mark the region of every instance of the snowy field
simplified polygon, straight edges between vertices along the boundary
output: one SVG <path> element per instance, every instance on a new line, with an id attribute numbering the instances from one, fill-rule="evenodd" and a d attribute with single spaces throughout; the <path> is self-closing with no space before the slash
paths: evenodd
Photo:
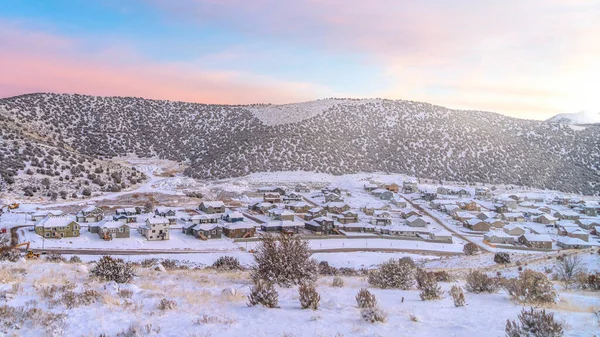
<path id="1" fill-rule="evenodd" d="M 285 288 L 277 287 L 280 308 L 247 307 L 247 296 L 251 282 L 247 272 L 216 272 L 212 270 L 185 270 L 157 271 L 147 268 L 138 268 L 138 275 L 130 284 L 100 283 L 88 277 L 89 264 L 51 263 L 39 261 L 23 261 L 16 263 L 0 262 L 0 291 L 3 295 L 2 305 L 18 308 L 35 306 L 41 311 L 67 315 L 60 319 L 32 321 L 26 316 L 24 325 L 1 324 L 0 334 L 8 336 L 115 336 L 133 326 L 147 332 L 143 336 L 175 336 L 179 337 L 218 336 L 420 336 L 504 336 L 505 319 L 515 319 L 522 307 L 512 302 L 504 291 L 494 294 L 476 294 L 465 292 L 467 306 L 456 308 L 447 292 L 441 300 L 421 301 L 417 290 L 383 290 L 370 286 L 364 277 L 343 277 L 344 286 L 340 288 L 331 287 L 332 277 L 320 277 L 315 285 L 321 297 L 320 308 L 316 311 L 300 309 L 297 287 Z M 600 309 L 597 293 L 582 291 L 564 291 L 559 284 L 554 284 L 560 298 L 557 303 L 546 307 L 565 326 L 565 337 L 594 336 L 600 329 L 598 318 L 592 313 Z M 366 287 L 376 296 L 380 307 L 388 313 L 388 322 L 370 324 L 362 320 L 354 298 L 361 287 Z M 52 285 L 62 286 L 71 282 L 76 294 L 91 288 L 99 292 L 95 302 L 70 309 L 60 300 L 63 293 L 57 289 L 54 296 L 49 289 Z M 587 253 L 586 264 L 596 269 L 600 263 L 600 255 Z M 163 299 L 174 301 L 177 307 L 169 310 L 159 310 L 159 302 Z M 379 258 L 369 254 L 351 257 L 366 264 L 374 262 Z M 460 279 L 455 282 L 440 284 L 445 292 L 454 284 L 464 285 L 464 280 Z M 538 267 L 551 266 L 552 261 L 544 260 Z M 471 259 L 489 259 L 492 254 L 485 254 Z M 486 270 L 492 275 L 497 270 L 490 264 Z M 122 290 L 131 291 L 124 296 Z M 59 300 L 52 302 L 51 296 Z"/>

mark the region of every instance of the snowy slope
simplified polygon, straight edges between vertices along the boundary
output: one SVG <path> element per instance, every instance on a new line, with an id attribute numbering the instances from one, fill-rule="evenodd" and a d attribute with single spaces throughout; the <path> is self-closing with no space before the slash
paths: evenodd
<path id="1" fill-rule="evenodd" d="M 567 113 L 559 114 L 547 120 L 548 122 L 552 122 L 570 124 L 589 124 L 600 123 L 600 112 L 596 113 L 587 111 L 582 111 L 575 113 Z"/>

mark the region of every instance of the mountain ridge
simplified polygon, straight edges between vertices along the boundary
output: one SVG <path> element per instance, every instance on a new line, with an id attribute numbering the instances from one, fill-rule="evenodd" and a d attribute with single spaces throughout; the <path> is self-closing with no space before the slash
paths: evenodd
<path id="1" fill-rule="evenodd" d="M 323 100 L 292 104 L 297 114 L 300 104 L 311 104 L 320 108 L 306 114 L 311 116 L 289 123 L 265 123 L 255 115 L 275 105 L 264 104 L 242 105 L 217 105 L 136 98 L 56 94 L 30 94 L 0 100 L 0 115 L 22 121 L 28 128 L 75 149 L 79 152 L 99 159 L 134 154 L 140 157 L 155 157 L 187 163 L 186 175 L 200 179 L 228 178 L 257 172 L 302 170 L 338 174 L 365 172 L 391 172 L 432 179 L 497 184 L 514 184 L 588 194 L 600 194 L 600 128 L 590 127 L 576 131 L 567 125 L 507 117 L 496 113 L 471 110 L 456 110 L 421 102 L 379 99 L 338 99 L 333 103 Z"/>

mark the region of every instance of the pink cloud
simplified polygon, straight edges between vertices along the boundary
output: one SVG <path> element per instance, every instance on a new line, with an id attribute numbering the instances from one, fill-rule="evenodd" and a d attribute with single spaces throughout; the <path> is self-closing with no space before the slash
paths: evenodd
<path id="1" fill-rule="evenodd" d="M 239 104 L 263 102 L 282 103 L 315 98 L 317 88 L 308 83 L 279 81 L 248 73 L 213 71 L 204 69 L 193 63 L 159 63 L 146 59 L 131 49 L 114 47 L 100 49 L 92 55 L 81 48 L 78 42 L 58 36 L 25 30 L 0 22 L 0 43 L 3 47 L 0 69 L 0 96 L 9 96 L 32 92 L 54 92 L 114 96 L 141 96 L 146 98 L 176 100 L 210 103 L 222 103 Z M 326 91 L 326 87 L 319 90 Z"/>

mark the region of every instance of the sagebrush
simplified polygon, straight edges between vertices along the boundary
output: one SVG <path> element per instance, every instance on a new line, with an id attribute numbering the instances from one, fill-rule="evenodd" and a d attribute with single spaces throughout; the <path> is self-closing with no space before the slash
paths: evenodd
<path id="1" fill-rule="evenodd" d="M 368 278 L 368 282 L 373 285 L 382 288 L 397 288 L 405 290 L 409 289 L 414 285 L 416 272 L 416 266 L 413 260 L 409 257 L 405 257 L 398 259 L 391 259 L 383 263 L 377 269 L 370 271 Z"/>
<path id="2" fill-rule="evenodd" d="M 97 278 L 103 281 L 114 281 L 118 283 L 129 283 L 136 274 L 133 264 L 118 258 L 113 258 L 109 256 L 103 256 L 90 271 L 90 276 Z"/>
<path id="3" fill-rule="evenodd" d="M 562 324 L 554 319 L 554 313 L 546 313 L 545 309 L 539 310 L 530 307 L 530 310 L 522 309 L 521 313 L 518 316 L 519 322 L 508 320 L 505 328 L 506 336 L 509 337 L 561 337 L 564 333 Z"/>

